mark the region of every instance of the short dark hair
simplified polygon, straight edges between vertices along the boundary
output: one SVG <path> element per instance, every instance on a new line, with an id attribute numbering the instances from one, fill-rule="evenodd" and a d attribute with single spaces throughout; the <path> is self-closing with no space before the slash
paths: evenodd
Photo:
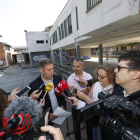
<path id="1" fill-rule="evenodd" d="M 140 70 L 140 51 L 138 50 L 129 50 L 129 51 L 121 55 L 118 60 L 120 62 L 122 60 L 129 61 L 127 60 L 131 61 L 127 63 L 127 66 L 131 67 L 129 68 Z"/>
<path id="2" fill-rule="evenodd" d="M 39 68 L 41 68 L 45 66 L 46 65 L 54 64 L 53 63 L 50 59 L 46 58 L 42 58 L 44 59 L 40 59 L 39 62 Z"/>
<path id="3" fill-rule="evenodd" d="M 75 58 L 74 61 L 75 62 L 76 61 L 80 61 L 83 66 L 84 64 L 84 63 L 83 59 L 79 58 Z"/>

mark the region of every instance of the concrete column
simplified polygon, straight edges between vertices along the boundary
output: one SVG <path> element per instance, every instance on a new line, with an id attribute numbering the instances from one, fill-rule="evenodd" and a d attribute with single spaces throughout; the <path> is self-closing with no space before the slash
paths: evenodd
<path id="1" fill-rule="evenodd" d="M 6 66 L 10 66 L 9 65 L 7 57 L 7 53 L 5 49 L 5 48 L 4 44 L 3 47 L 5 58 L 6 62 Z"/>
<path id="2" fill-rule="evenodd" d="M 135 47 L 136 50 L 140 50 L 140 43 L 138 43 Z"/>
<path id="3" fill-rule="evenodd" d="M 51 50 L 51 59 L 54 64 L 54 52 L 55 51 Z"/>
<path id="4" fill-rule="evenodd" d="M 62 53 L 62 48 L 59 48 L 60 56 L 60 65 L 63 66 Z"/>
<path id="5" fill-rule="evenodd" d="M 20 52 L 20 57 L 21 63 L 21 67 L 23 67 L 23 63 L 22 52 Z"/>
<path id="6" fill-rule="evenodd" d="M 103 48 L 101 43 L 99 46 L 98 44 L 99 54 L 99 65 L 102 65 L 103 63 Z"/>
<path id="7" fill-rule="evenodd" d="M 80 46 L 75 40 L 75 43 L 76 55 L 77 58 L 80 58 Z"/>
<path id="8" fill-rule="evenodd" d="M 29 54 L 30 65 L 32 65 L 31 53 L 30 51 Z"/>
<path id="9" fill-rule="evenodd" d="M 106 60 L 110 59 L 109 58 L 109 47 L 107 47 L 106 50 Z"/>

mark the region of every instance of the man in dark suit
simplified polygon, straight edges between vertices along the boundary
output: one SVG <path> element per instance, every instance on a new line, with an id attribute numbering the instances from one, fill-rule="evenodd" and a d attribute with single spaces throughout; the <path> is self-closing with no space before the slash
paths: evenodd
<path id="1" fill-rule="evenodd" d="M 58 117 L 52 113 L 57 109 L 55 108 L 59 107 L 63 109 L 65 109 L 66 105 L 65 99 L 61 96 L 56 95 L 54 91 L 54 87 L 57 86 L 62 79 L 60 76 L 56 75 L 54 75 L 54 68 L 53 63 L 50 59 L 46 58 L 44 58 L 39 61 L 39 68 L 41 75 L 39 77 L 29 84 L 29 87 L 31 87 L 31 91 L 30 89 L 28 96 L 30 96 L 32 92 L 38 89 L 43 82 L 45 86 L 49 83 L 50 83 L 54 86 L 53 87 L 50 92 L 46 94 L 45 99 L 45 106 L 43 108 L 44 112 L 47 108 L 51 107 L 51 109 L 49 115 L 49 120 L 51 121 Z M 44 94 L 45 94 L 45 90 L 43 90 L 39 98 L 38 97 L 38 101 L 43 98 Z M 63 134 L 63 129 L 62 132 Z"/>

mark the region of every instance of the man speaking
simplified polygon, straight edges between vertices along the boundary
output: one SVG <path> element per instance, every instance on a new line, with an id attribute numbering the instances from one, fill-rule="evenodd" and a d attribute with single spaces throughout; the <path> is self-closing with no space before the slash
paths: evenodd
<path id="1" fill-rule="evenodd" d="M 42 93 L 38 99 L 39 100 L 43 98 L 45 98 L 45 105 L 43 109 L 44 110 L 45 110 L 50 107 L 51 107 L 51 109 L 49 115 L 49 120 L 51 121 L 58 117 L 53 114 L 53 113 L 56 109 L 58 107 L 62 107 L 60 108 L 65 109 L 66 105 L 65 99 L 61 96 L 56 95 L 54 91 L 54 87 L 57 86 L 62 79 L 60 76 L 56 75 L 54 75 L 54 68 L 53 63 L 50 59 L 46 58 L 44 58 L 39 61 L 39 68 L 41 75 L 39 77 L 29 84 L 29 87 L 31 87 L 31 91 L 30 89 L 29 94 L 28 96 L 30 96 L 30 95 L 33 91 L 38 90 L 40 86 L 41 86 L 43 82 L 45 86 L 49 83 L 51 83 L 53 86 L 51 90 L 44 96 L 45 92 L 45 90 L 42 91 Z M 64 127 L 64 131 L 61 128 L 60 128 L 65 138 L 65 136 L 64 132 L 66 130 Z"/>

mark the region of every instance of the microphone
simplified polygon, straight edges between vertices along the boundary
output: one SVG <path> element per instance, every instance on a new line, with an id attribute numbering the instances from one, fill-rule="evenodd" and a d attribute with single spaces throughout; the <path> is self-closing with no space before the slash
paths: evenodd
<path id="1" fill-rule="evenodd" d="M 6 131 L 6 130 L 11 133 L 15 135 L 20 135 L 20 136 L 31 128 L 32 125 L 33 127 L 38 120 L 42 117 L 42 109 L 41 107 L 36 100 L 34 100 L 28 97 L 20 97 L 10 103 L 9 104 L 7 108 L 5 109 L 4 114 L 3 123 L 4 129 L 0 131 Z"/>
<path id="2" fill-rule="evenodd" d="M 66 81 L 63 80 L 59 82 L 61 83 L 58 84 L 58 87 L 62 87 L 64 90 L 67 89 L 68 89 L 68 85 Z"/>
<path id="3" fill-rule="evenodd" d="M 50 90 L 51 92 L 52 87 L 53 89 L 53 84 L 52 83 L 48 83 L 45 88 L 45 92 L 46 91 L 42 99 L 44 99 L 46 95 Z"/>
<path id="4" fill-rule="evenodd" d="M 62 88 L 64 93 L 69 97 L 71 97 L 68 87 L 68 85 L 66 81 L 63 80 L 59 82 L 61 83 L 57 84 L 59 85 L 57 86 Z"/>
<path id="5" fill-rule="evenodd" d="M 73 100 L 71 100 L 67 97 L 63 91 L 63 88 L 58 86 L 57 85 L 54 89 L 55 93 L 59 96 L 62 96 L 73 103 Z"/>

